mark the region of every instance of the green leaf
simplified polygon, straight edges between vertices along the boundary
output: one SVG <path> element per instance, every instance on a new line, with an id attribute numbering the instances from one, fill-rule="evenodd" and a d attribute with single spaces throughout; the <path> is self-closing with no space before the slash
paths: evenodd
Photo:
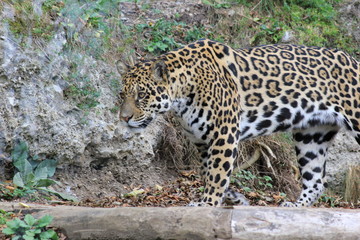
<path id="1" fill-rule="evenodd" d="M 50 186 L 54 184 L 57 184 L 58 182 L 54 180 L 50 179 L 40 179 L 35 183 L 35 187 L 46 187 Z"/>
<path id="2" fill-rule="evenodd" d="M 35 178 L 35 174 L 31 172 L 32 173 L 29 173 L 26 175 L 25 176 L 23 180 L 24 180 L 25 186 L 32 188 L 35 184 L 36 182 Z"/>
<path id="3" fill-rule="evenodd" d="M 45 216 L 38 220 L 36 224 L 36 226 L 40 227 L 44 227 L 51 223 L 53 219 L 53 217 L 49 215 L 45 215 Z"/>
<path id="4" fill-rule="evenodd" d="M 251 188 L 247 187 L 243 187 L 243 190 L 246 192 L 251 192 L 252 191 Z"/>
<path id="5" fill-rule="evenodd" d="M 23 174 L 23 176 L 29 175 L 28 174 L 33 172 L 33 168 L 29 162 L 28 163 L 27 159 L 21 159 L 16 162 L 14 162 L 14 166 Z"/>
<path id="6" fill-rule="evenodd" d="M 47 177 L 52 177 L 55 173 L 56 168 L 57 164 L 57 160 L 47 159 L 46 159 L 41 162 L 40 163 L 37 167 L 36 169 L 41 169 L 46 167 L 47 171 Z"/>
<path id="7" fill-rule="evenodd" d="M 34 173 L 36 181 L 37 180 L 42 179 L 46 179 L 48 176 L 48 171 L 47 166 L 46 168 L 45 166 L 40 168 L 38 167 L 36 168 Z"/>
<path id="8" fill-rule="evenodd" d="M 15 219 L 6 223 L 6 225 L 8 228 L 15 229 L 15 230 L 19 228 L 21 222 L 22 222 L 19 218 L 15 218 Z"/>
<path id="9" fill-rule="evenodd" d="M 58 238 L 57 234 L 54 230 L 50 229 L 50 230 L 45 231 L 47 232 L 42 232 L 40 235 L 40 239 L 42 240 L 49 239 L 58 240 Z"/>
<path id="10" fill-rule="evenodd" d="M 54 191 L 47 189 L 41 189 L 47 191 L 48 191 L 48 192 L 58 196 L 64 200 L 68 201 L 79 202 L 79 200 L 75 197 L 65 193 L 62 193 Z"/>
<path id="11" fill-rule="evenodd" d="M 13 161 L 14 164 L 18 169 L 19 171 L 23 171 L 23 169 L 21 169 L 21 163 L 20 165 L 19 163 L 17 167 L 17 162 L 19 161 L 22 162 L 28 158 L 28 148 L 26 142 L 22 141 L 20 141 L 20 142 L 16 144 L 12 152 L 11 157 Z M 19 169 L 18 166 L 20 167 Z"/>
<path id="12" fill-rule="evenodd" d="M 153 48 L 155 47 L 149 46 L 148 45 L 147 50 L 150 52 L 154 52 L 155 49 Z"/>
<path id="13" fill-rule="evenodd" d="M 9 228 L 5 228 L 2 230 L 2 234 L 3 233 L 6 235 L 11 235 L 15 233 L 15 231 L 13 229 Z"/>
<path id="14" fill-rule="evenodd" d="M 34 236 L 25 235 L 24 237 L 23 235 L 23 239 L 26 240 L 35 240 Z"/>
<path id="15" fill-rule="evenodd" d="M 269 176 L 264 176 L 264 180 L 268 182 L 268 181 L 272 181 L 272 178 Z"/>
<path id="16" fill-rule="evenodd" d="M 27 214 L 24 219 L 24 220 L 29 226 L 33 226 L 36 222 L 36 220 L 32 215 L 28 214 Z"/>
<path id="17" fill-rule="evenodd" d="M 32 227 L 30 226 L 25 222 L 20 220 L 19 225 L 21 227 L 25 229 L 23 230 L 28 230 Z"/>
<path id="18" fill-rule="evenodd" d="M 25 235 L 28 237 L 34 237 L 36 235 L 35 230 L 36 229 L 33 229 L 25 231 Z M 41 231 L 40 232 L 42 231 L 39 229 L 37 229 Z"/>
<path id="19" fill-rule="evenodd" d="M 19 172 L 15 174 L 13 178 L 13 181 L 14 185 L 18 186 L 19 187 L 24 188 L 25 186 L 22 178 L 20 172 Z"/>

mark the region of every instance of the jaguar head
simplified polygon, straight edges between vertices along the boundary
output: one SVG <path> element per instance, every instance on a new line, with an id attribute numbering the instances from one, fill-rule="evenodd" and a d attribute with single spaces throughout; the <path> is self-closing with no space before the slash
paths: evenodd
<path id="1" fill-rule="evenodd" d="M 171 109 L 171 99 L 168 86 L 168 74 L 165 62 L 162 60 L 141 62 L 132 67 L 130 67 L 120 62 L 117 63 L 118 70 L 122 77 L 123 86 L 120 94 L 120 98 L 122 102 L 120 108 L 120 120 L 126 122 L 129 127 L 136 128 L 144 128 L 155 118 L 157 113 L 163 113 Z"/>

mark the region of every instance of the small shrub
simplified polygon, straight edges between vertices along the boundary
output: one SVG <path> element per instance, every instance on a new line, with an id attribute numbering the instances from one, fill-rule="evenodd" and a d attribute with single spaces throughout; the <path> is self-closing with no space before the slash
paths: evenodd
<path id="1" fill-rule="evenodd" d="M 47 189 L 47 187 L 54 184 L 58 184 L 58 182 L 49 178 L 54 175 L 56 168 L 57 162 L 56 160 L 46 159 L 42 161 L 39 161 L 37 156 L 31 157 L 28 153 L 28 147 L 26 143 L 20 140 L 15 146 L 12 152 L 11 156 L 12 160 L 17 172 L 15 174 L 13 178 L 13 184 L 18 187 L 11 190 L 4 188 L 7 199 L 14 197 L 22 197 L 26 195 L 34 193 L 36 191 L 44 191 L 56 195 L 65 200 L 77 202 L 78 200 L 74 197 L 61 193 L 51 190 Z"/>
<path id="2" fill-rule="evenodd" d="M 0 209 L 0 225 L 2 225 L 6 224 L 7 221 L 12 218 L 13 213 L 4 211 L 5 210 Z"/>
<path id="3" fill-rule="evenodd" d="M 161 19 L 160 20 L 146 24 L 139 24 L 135 26 L 136 32 L 145 35 L 146 39 L 144 42 L 144 49 L 149 52 L 157 54 L 166 52 L 182 46 L 183 44 L 197 40 L 201 38 L 212 38 L 212 32 L 205 28 L 196 26 L 189 27 L 185 24 L 186 23 Z"/>
<path id="4" fill-rule="evenodd" d="M 174 21 L 170 21 L 163 19 L 156 21 L 155 23 L 151 22 L 147 24 L 139 24 L 135 26 L 137 33 L 145 33 L 146 38 L 144 49 L 150 52 L 158 53 L 162 53 L 178 47 L 181 45 L 175 41 L 174 36 L 179 35 L 185 24 L 180 22 Z"/>
<path id="5" fill-rule="evenodd" d="M 251 41 L 254 45 L 257 45 L 267 43 L 278 43 L 281 39 L 284 31 L 284 25 L 279 22 L 275 20 L 276 21 L 273 20 L 270 24 L 269 26 L 265 24 L 261 24 L 260 27 L 261 31 L 254 35 L 254 36 Z"/>
<path id="6" fill-rule="evenodd" d="M 16 144 L 11 156 L 13 163 L 17 170 L 17 172 L 14 176 L 13 181 L 15 185 L 22 188 L 26 188 L 47 187 L 55 183 L 56 181 L 48 178 L 53 176 L 55 172 L 57 161 L 55 160 L 46 159 L 42 161 L 37 161 L 38 157 L 36 156 L 32 158 L 28 155 L 28 148 L 26 143 L 22 141 Z"/>
<path id="7" fill-rule="evenodd" d="M 328 194 L 322 194 L 319 199 L 318 201 L 329 205 L 331 207 L 336 207 L 339 203 L 337 199 L 335 197 L 327 195 Z"/>
<path id="8" fill-rule="evenodd" d="M 1 231 L 6 235 L 14 236 L 11 238 L 14 240 L 22 240 L 20 239 L 29 240 L 49 240 L 47 239 L 57 240 L 58 236 L 56 232 L 51 229 L 47 229 L 47 227 L 51 222 L 54 217 L 47 215 L 37 220 L 32 215 L 27 214 L 24 218 L 24 220 L 20 220 L 19 218 L 6 222 L 6 227 Z"/>
<path id="9" fill-rule="evenodd" d="M 245 170 L 241 170 L 233 174 L 232 178 L 232 182 L 235 183 L 235 181 L 238 185 L 242 186 L 244 191 L 249 192 L 253 190 L 248 186 L 250 186 L 255 190 L 259 190 L 261 191 L 266 190 L 270 190 L 274 187 L 273 186 L 271 182 L 273 181 L 271 177 L 266 175 L 264 176 L 260 176 L 254 175 L 251 171 Z"/>

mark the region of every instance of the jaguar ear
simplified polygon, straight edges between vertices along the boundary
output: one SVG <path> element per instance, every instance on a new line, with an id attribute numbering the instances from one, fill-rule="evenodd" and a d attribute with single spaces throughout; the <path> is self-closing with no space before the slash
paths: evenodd
<path id="1" fill-rule="evenodd" d="M 158 60 L 156 61 L 155 61 L 152 67 L 153 76 L 156 82 L 165 82 L 167 81 L 168 71 L 167 67 L 164 61 L 162 60 Z"/>
<path id="2" fill-rule="evenodd" d="M 116 60 L 116 65 L 117 69 L 120 74 L 121 75 L 125 74 L 130 68 L 131 67 L 120 60 L 118 60 L 117 62 Z"/>

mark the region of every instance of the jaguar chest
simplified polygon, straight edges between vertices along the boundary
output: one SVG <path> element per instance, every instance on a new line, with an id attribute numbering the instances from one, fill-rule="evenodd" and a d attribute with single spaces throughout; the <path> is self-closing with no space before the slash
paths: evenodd
<path id="1" fill-rule="evenodd" d="M 208 143 L 213 129 L 214 129 L 213 124 L 211 121 L 211 113 L 200 106 L 196 106 L 195 102 L 194 104 L 189 104 L 188 100 L 184 99 L 180 99 L 173 102 L 172 110 L 178 117 L 180 123 L 183 128 L 185 133 L 190 140 L 194 143 Z"/>

